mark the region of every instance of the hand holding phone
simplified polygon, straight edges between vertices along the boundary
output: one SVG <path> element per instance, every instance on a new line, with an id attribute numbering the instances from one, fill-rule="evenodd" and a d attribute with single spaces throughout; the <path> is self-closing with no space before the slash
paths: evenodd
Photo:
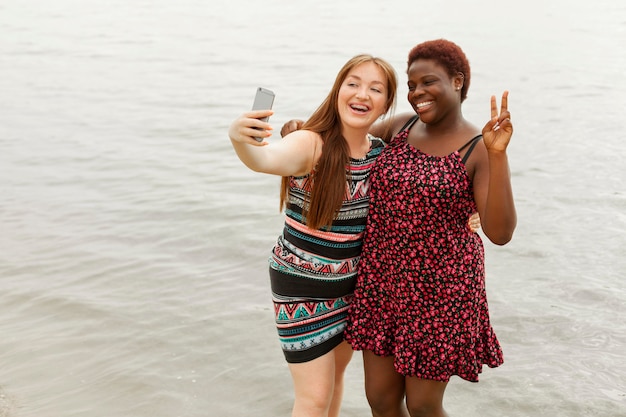
<path id="1" fill-rule="evenodd" d="M 257 87 L 256 93 L 253 105 L 251 110 L 267 110 L 272 109 L 272 107 L 275 96 L 274 92 L 262 87 Z M 265 117 L 259 120 L 266 122 L 269 120 L 269 117 Z M 260 142 L 263 141 L 263 138 L 255 137 L 256 140 Z"/>

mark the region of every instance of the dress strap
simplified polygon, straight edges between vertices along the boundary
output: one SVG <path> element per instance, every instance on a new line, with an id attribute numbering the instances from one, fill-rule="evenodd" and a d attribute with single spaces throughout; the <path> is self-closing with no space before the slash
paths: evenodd
<path id="1" fill-rule="evenodd" d="M 465 164 L 471 153 L 478 142 L 482 137 L 482 134 L 478 134 L 473 138 L 458 149 L 458 152 L 460 152 L 465 148 L 469 146 L 469 147 L 462 159 L 463 164 Z"/>
<path id="2" fill-rule="evenodd" d="M 414 123 L 418 120 L 419 116 L 418 115 L 414 115 L 416 116 L 411 117 L 405 124 L 398 132 L 398 133 L 402 132 L 411 128 Z"/>

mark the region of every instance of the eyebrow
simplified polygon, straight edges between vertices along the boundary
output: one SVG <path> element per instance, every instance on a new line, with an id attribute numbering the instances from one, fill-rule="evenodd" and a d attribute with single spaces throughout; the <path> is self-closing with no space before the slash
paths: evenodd
<path id="1" fill-rule="evenodd" d="M 362 78 L 356 75 L 348 75 L 346 78 L 346 79 L 353 78 L 361 81 L 362 79 Z M 375 80 L 370 83 L 385 85 L 385 83 L 381 81 Z"/>

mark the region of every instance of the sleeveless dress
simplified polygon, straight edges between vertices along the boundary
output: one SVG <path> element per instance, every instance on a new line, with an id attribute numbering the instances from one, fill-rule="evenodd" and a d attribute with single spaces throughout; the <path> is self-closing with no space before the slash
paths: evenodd
<path id="1" fill-rule="evenodd" d="M 325 354 L 342 342 L 348 308 L 353 298 L 356 274 L 369 205 L 370 171 L 385 145 L 381 139 L 370 136 L 370 150 L 363 159 L 351 159 L 347 169 L 346 197 L 338 214 L 330 227 L 319 230 L 310 229 L 303 223 L 302 210 L 304 202 L 309 200 L 311 187 L 310 175 L 290 178 L 289 200 L 286 209 L 285 224 L 282 235 L 278 238 L 269 261 L 270 278 L 277 330 L 285 358 L 290 363 L 298 363 L 312 360 Z"/>
<path id="2" fill-rule="evenodd" d="M 406 143 L 411 124 L 394 137 L 379 158 L 371 175 L 370 210 L 359 268 L 354 301 L 350 309 L 345 337 L 355 350 L 369 350 L 380 356 L 394 356 L 394 368 L 402 375 L 447 382 L 453 374 L 476 383 L 484 364 L 494 368 L 504 363 L 501 348 L 490 323 L 485 287 L 484 250 L 480 236 L 467 228 L 467 218 L 476 211 L 472 186 L 459 151 L 470 145 L 466 158 L 481 136 L 475 137 L 458 151 L 443 157 L 426 154 Z"/>

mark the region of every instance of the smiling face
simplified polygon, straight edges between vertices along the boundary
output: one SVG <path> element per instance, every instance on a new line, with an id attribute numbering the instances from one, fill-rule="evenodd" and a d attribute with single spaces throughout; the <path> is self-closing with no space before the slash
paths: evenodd
<path id="1" fill-rule="evenodd" d="M 419 116 L 421 121 L 427 124 L 436 124 L 452 114 L 456 115 L 461 110 L 460 89 L 464 83 L 462 74 L 451 77 L 443 66 L 439 65 L 436 60 L 426 59 L 418 59 L 410 64 L 407 72 L 408 78 L 408 92 L 407 99 L 415 111 Z"/>
<path id="2" fill-rule="evenodd" d="M 386 112 L 387 103 L 389 96 L 387 77 L 381 68 L 373 62 L 365 62 L 354 67 L 347 75 L 343 81 L 339 90 L 337 100 L 339 115 L 344 126 L 359 129 L 367 129 L 382 115 Z"/>

